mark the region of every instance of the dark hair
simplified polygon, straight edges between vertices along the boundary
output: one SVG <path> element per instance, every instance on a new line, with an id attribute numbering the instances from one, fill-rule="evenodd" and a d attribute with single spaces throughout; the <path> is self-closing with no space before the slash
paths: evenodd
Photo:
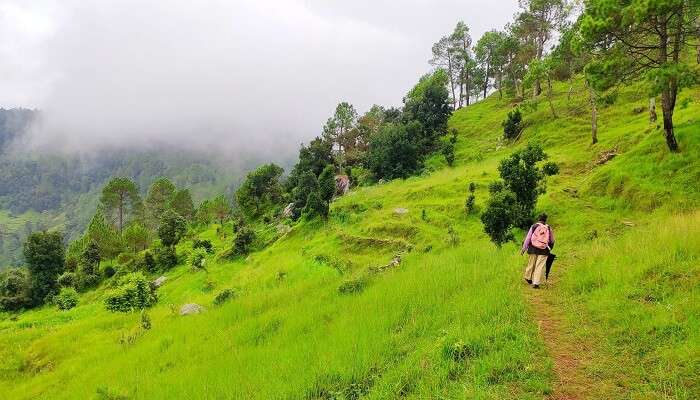
<path id="1" fill-rule="evenodd" d="M 546 213 L 539 214 L 538 221 L 546 223 L 548 217 Z"/>

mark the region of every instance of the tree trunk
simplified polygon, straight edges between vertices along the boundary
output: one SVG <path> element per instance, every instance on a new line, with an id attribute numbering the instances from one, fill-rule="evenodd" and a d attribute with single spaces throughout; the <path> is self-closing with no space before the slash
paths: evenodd
<path id="1" fill-rule="evenodd" d="M 463 98 L 464 76 L 464 72 L 463 69 L 460 75 L 459 90 L 459 100 L 458 105 L 459 103 L 459 108 L 462 108 L 463 102 Z"/>
<path id="2" fill-rule="evenodd" d="M 665 139 L 668 147 L 671 152 L 678 152 L 679 148 L 675 137 L 673 123 L 673 113 L 675 106 L 677 91 L 676 81 L 671 77 L 664 83 L 661 95 L 664 129 Z M 659 62 L 663 65 L 668 62 L 668 42 L 669 38 L 668 31 L 668 24 L 662 23 L 658 30 L 660 33 Z M 680 36 L 678 33 L 675 38 L 672 53 L 672 57 L 677 63 L 680 47 Z"/>
<path id="3" fill-rule="evenodd" d="M 656 98 L 652 96 L 649 100 L 649 115 L 650 123 L 654 123 L 657 121 L 656 104 Z"/>
<path id="4" fill-rule="evenodd" d="M 554 118 L 558 118 L 558 117 L 554 108 L 552 99 L 553 95 L 551 79 L 548 75 L 547 80 L 547 91 L 548 89 L 547 95 L 550 108 L 552 114 Z"/>
<path id="5" fill-rule="evenodd" d="M 489 82 L 490 68 L 490 61 L 487 62 L 485 80 L 483 90 L 483 98 L 485 99 L 487 95 L 488 86 Z"/>
<path id="6" fill-rule="evenodd" d="M 587 85 L 589 90 L 589 100 L 591 108 L 591 132 L 592 144 L 596 144 L 598 142 L 597 133 L 597 108 L 596 95 L 594 90 L 587 81 Z"/>
<path id="7" fill-rule="evenodd" d="M 122 233 L 123 221 L 123 217 L 124 199 L 124 195 L 123 193 L 119 194 L 120 198 L 118 209 L 119 225 L 119 231 L 120 235 Z"/>
<path id="8" fill-rule="evenodd" d="M 678 152 L 679 148 L 674 134 L 673 117 L 673 113 L 672 94 L 670 88 L 665 88 L 662 92 L 662 108 L 663 120 L 665 139 L 668 147 L 671 152 Z"/>
<path id="9" fill-rule="evenodd" d="M 448 71 L 451 89 L 453 102 L 453 108 L 456 109 L 457 107 L 457 102 L 455 90 L 454 79 L 454 74 L 452 65 L 452 61 L 450 56 L 448 53 Z"/>

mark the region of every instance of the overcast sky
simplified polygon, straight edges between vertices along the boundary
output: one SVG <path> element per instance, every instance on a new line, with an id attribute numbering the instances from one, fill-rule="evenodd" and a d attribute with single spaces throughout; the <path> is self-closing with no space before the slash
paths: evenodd
<path id="1" fill-rule="evenodd" d="M 59 0 L 0 0 L 0 107 L 41 108 L 45 113 L 45 121 L 34 133 L 37 142 L 67 148 L 164 140 L 199 144 L 228 151 L 251 150 L 251 146 L 290 147 L 314 137 L 339 101 L 350 101 L 361 112 L 373 104 L 399 105 L 403 95 L 429 67 L 431 44 L 452 29 L 458 20 L 465 20 L 475 41 L 486 30 L 503 27 L 517 10 L 517 0 L 405 1 L 341 0 L 232 1 L 125 0 L 113 1 Z"/>

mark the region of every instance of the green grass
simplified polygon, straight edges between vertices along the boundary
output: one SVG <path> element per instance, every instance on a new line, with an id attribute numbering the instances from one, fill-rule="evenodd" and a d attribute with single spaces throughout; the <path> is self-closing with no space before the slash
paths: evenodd
<path id="1" fill-rule="evenodd" d="M 699 204 L 700 159 L 696 117 L 700 111 L 697 88 L 680 95 L 694 100 L 675 114 L 682 154 L 667 153 L 661 132 L 634 109 L 647 103 L 642 88 L 631 87 L 620 93 L 616 104 L 600 109 L 599 145 L 590 146 L 586 98 L 579 81 L 570 101 L 566 98 L 567 84 L 556 85 L 555 105 L 561 117 L 553 120 L 545 102 L 525 110 L 527 129 L 517 144 L 502 142 L 500 124 L 513 102 L 496 96 L 454 114 L 450 124 L 459 130 L 456 166 L 448 169 L 440 157 L 429 159 L 427 172 L 418 177 L 357 189 L 333 203 L 330 221 L 303 224 L 247 259 L 219 262 L 213 255 L 207 263 L 208 272 L 193 272 L 185 265 L 168 272 L 158 305 L 149 310 L 154 327 L 142 331 L 139 314 L 111 314 L 101 305 L 109 282 L 99 289 L 82 295 L 79 307 L 63 313 L 49 307 L 17 315 L 0 315 L 0 393 L 11 399 L 129 398 L 134 399 L 215 398 L 295 399 L 300 398 L 392 398 L 540 399 L 554 390 L 553 361 L 547 353 L 520 277 L 524 259 L 518 257 L 515 243 L 497 249 L 486 239 L 477 215 L 466 215 L 463 208 L 469 182 L 477 183 L 477 208 L 484 208 L 488 183 L 496 178 L 498 161 L 532 139 L 541 142 L 562 173 L 550 179 L 537 208 L 549 212 L 558 242 L 557 283 L 548 290 L 564 317 L 563 334 L 592 346 L 583 370 L 592 383 L 588 398 L 695 398 L 699 397 L 698 279 L 700 275 Z M 218 252 L 230 245 L 231 237 L 221 238 L 213 226 L 197 236 L 213 240 Z M 181 305 L 192 301 L 208 309 L 202 315 L 182 317 L 176 314 Z M 220 306 L 212 304 L 217 292 L 232 287 L 238 296 Z M 371 267 L 384 266 L 400 251 L 401 266 L 376 274 Z M 596 165 L 599 153 L 615 149 L 619 155 L 604 165 Z M 265 238 L 275 237 L 274 227 L 266 227 Z M 180 245 L 180 254 L 189 251 L 190 242 Z M 409 209 L 407 215 L 394 212 L 398 207 Z M 340 286 L 355 290 L 341 293 Z"/>

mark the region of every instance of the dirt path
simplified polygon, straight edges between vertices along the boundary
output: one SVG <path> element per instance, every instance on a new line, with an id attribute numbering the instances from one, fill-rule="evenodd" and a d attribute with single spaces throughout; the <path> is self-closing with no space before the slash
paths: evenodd
<path id="1" fill-rule="evenodd" d="M 563 326 L 563 315 L 554 298 L 557 283 L 555 278 L 538 290 L 525 287 L 527 297 L 532 307 L 532 311 L 537 321 L 540 334 L 554 363 L 554 370 L 556 377 L 552 393 L 546 398 L 550 400 L 571 400 L 588 399 L 593 385 L 592 380 L 584 373 L 585 355 L 589 353 L 589 347 L 584 343 L 576 340 L 565 332 Z"/>

